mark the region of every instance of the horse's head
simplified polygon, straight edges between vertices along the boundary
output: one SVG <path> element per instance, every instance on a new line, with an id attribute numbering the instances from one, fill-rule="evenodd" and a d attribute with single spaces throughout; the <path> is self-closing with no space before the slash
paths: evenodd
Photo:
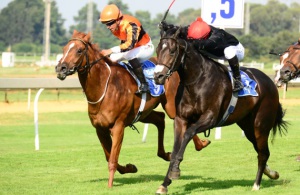
<path id="1" fill-rule="evenodd" d="M 178 70 L 179 66 L 183 63 L 185 57 L 187 46 L 188 43 L 184 40 L 186 39 L 181 38 L 182 32 L 182 28 L 179 28 L 175 27 L 171 29 L 169 29 L 163 33 L 157 48 L 156 50 L 157 56 L 157 65 L 154 72 L 154 79 L 157 84 L 164 84 L 166 79 L 170 76 L 171 76 L 174 71 Z"/>
<path id="2" fill-rule="evenodd" d="M 55 67 L 57 75 L 57 76 L 60 80 L 64 80 L 68 75 L 72 75 L 73 74 L 77 71 L 83 71 L 87 68 L 87 64 L 89 67 L 89 56 L 88 51 L 90 43 L 89 44 L 90 38 L 90 32 L 89 34 L 85 34 L 81 32 L 74 30 L 73 36 L 67 44 L 63 49 L 63 56 L 59 61 L 58 65 Z"/>
<path id="3" fill-rule="evenodd" d="M 276 72 L 275 82 L 277 86 L 281 86 L 283 84 L 281 83 L 286 83 L 300 75 L 300 40 L 298 40 L 298 43 L 289 47 L 280 57 L 280 64 L 277 73 Z"/>

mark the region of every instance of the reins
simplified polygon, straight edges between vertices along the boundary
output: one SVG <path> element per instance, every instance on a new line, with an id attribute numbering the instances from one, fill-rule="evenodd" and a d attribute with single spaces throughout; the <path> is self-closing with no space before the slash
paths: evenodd
<path id="1" fill-rule="evenodd" d="M 82 65 L 83 61 L 84 58 L 82 58 L 79 64 L 77 64 L 73 70 L 73 71 L 77 70 L 78 73 L 83 74 L 84 74 L 91 69 L 91 67 L 97 63 L 105 57 L 107 56 L 102 56 L 102 57 L 96 60 L 91 63 L 89 62 L 88 51 L 88 46 L 91 46 L 90 43 L 87 43 L 83 40 L 79 38 L 73 38 L 68 41 L 70 41 L 77 40 L 81 42 L 85 45 L 85 49 L 83 54 L 84 54 L 86 59 L 86 63 L 83 67 Z M 102 101 L 105 95 L 107 90 L 108 84 L 111 74 L 111 69 L 107 63 L 105 63 L 105 64 L 109 71 L 109 73 L 105 86 L 104 91 L 102 95 L 97 101 L 93 102 L 94 101 L 89 101 L 85 93 L 84 91 L 84 93 L 86 97 L 87 102 L 90 104 L 96 104 Z M 82 70 L 84 71 L 81 71 Z"/>
<path id="2" fill-rule="evenodd" d="M 185 57 L 186 57 L 187 49 L 188 45 L 186 41 L 184 39 L 185 45 L 185 47 L 181 46 L 178 42 L 176 38 L 172 37 L 164 37 L 159 40 L 161 41 L 165 39 L 171 39 L 175 41 L 176 43 L 176 54 L 169 54 L 172 55 L 176 55 L 176 58 L 170 67 L 166 66 L 168 65 L 162 64 L 163 65 L 167 68 L 168 68 L 168 71 L 166 75 L 168 79 L 171 75 L 172 75 L 175 70 L 174 71 L 175 64 L 177 61 L 178 55 L 179 57 L 180 47 L 183 47 L 184 49 L 183 55 L 181 57 L 180 64 L 183 65 L 184 65 Z"/>
<path id="3" fill-rule="evenodd" d="M 90 43 L 87 43 L 83 40 L 79 38 L 73 38 L 69 40 L 69 42 L 75 40 L 77 40 L 81 42 L 85 45 L 85 49 L 83 54 L 85 55 L 86 59 L 86 63 L 83 67 L 82 65 L 84 57 L 83 59 L 82 57 L 82 60 L 76 65 L 74 69 L 76 69 L 73 71 L 77 70 L 78 73 L 83 74 L 87 72 L 87 70 L 90 70 L 90 68 L 104 58 L 106 56 L 103 56 L 100 58 L 96 60 L 91 63 L 89 61 L 88 50 L 88 46 L 90 46 Z"/>
<path id="4" fill-rule="evenodd" d="M 182 39 L 184 41 L 185 45 L 186 46 L 183 46 L 179 43 L 177 39 L 173 37 L 163 37 L 162 39 L 161 37 L 161 42 L 164 39 L 170 39 L 175 41 L 177 45 L 176 54 L 172 54 L 177 56 L 176 57 L 176 58 L 170 67 L 164 64 L 161 65 L 164 65 L 167 69 L 168 67 L 168 71 L 166 75 L 168 79 L 171 76 L 175 70 L 174 69 L 176 63 L 178 58 L 179 54 L 180 47 L 184 48 L 184 51 L 182 56 L 181 57 L 180 62 L 180 66 L 184 67 L 185 65 L 185 61 L 188 51 L 188 44 L 186 40 Z M 201 76 L 201 74 L 199 74 L 197 78 L 190 83 L 184 83 L 185 86 L 188 86 L 194 84 L 198 81 Z"/>

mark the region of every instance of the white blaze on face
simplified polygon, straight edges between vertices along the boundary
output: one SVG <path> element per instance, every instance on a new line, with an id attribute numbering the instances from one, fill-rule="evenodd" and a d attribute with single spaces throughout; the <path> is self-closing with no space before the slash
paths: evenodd
<path id="1" fill-rule="evenodd" d="M 282 60 L 280 65 L 282 66 L 281 69 L 283 67 L 285 59 L 290 55 L 287 53 L 286 53 L 282 56 Z"/>
<path id="2" fill-rule="evenodd" d="M 158 73 L 163 71 L 162 70 L 164 69 L 164 66 L 162 65 L 157 64 L 155 67 L 154 72 L 154 73 Z M 163 49 L 167 47 L 167 45 L 165 42 L 162 46 L 162 50 Z"/>
<path id="3" fill-rule="evenodd" d="M 71 43 L 69 46 L 69 48 L 65 55 L 64 57 L 63 55 L 63 58 L 61 62 L 62 64 L 63 62 L 67 56 L 69 52 L 71 49 L 72 48 L 74 47 L 75 43 Z"/>
<path id="4" fill-rule="evenodd" d="M 163 72 L 161 71 L 165 68 L 163 67 L 165 66 L 157 64 L 155 67 L 154 72 L 154 73 L 158 73 Z"/>
<path id="5" fill-rule="evenodd" d="M 274 80 L 276 81 L 274 82 L 278 82 L 278 81 L 280 77 L 280 71 L 284 65 L 284 63 L 285 59 L 290 55 L 287 53 L 285 53 L 282 57 L 282 59 L 279 66 L 277 67 L 276 68 L 277 71 L 276 76 Z"/>
<path id="6" fill-rule="evenodd" d="M 165 42 L 162 46 L 162 50 L 163 49 L 167 47 L 167 44 Z"/>

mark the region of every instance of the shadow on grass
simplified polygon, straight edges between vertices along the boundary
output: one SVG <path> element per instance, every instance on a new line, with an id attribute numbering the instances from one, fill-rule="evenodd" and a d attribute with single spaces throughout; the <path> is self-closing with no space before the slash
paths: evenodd
<path id="1" fill-rule="evenodd" d="M 116 178 L 115 176 L 114 181 L 114 186 L 120 186 L 128 184 L 134 184 L 143 183 L 151 181 L 157 181 L 162 183 L 164 179 L 165 176 L 161 175 L 140 175 L 136 177 Z M 195 176 L 181 176 L 180 179 L 185 180 L 195 179 L 200 178 L 201 180 L 201 177 Z M 101 182 L 105 181 L 108 182 L 108 177 L 106 178 L 102 178 L 88 181 L 91 182 Z"/>
<path id="2" fill-rule="evenodd" d="M 237 186 L 245 188 L 249 188 L 250 192 L 254 183 L 254 180 L 225 180 L 213 179 L 211 180 L 206 180 L 202 182 L 192 182 L 188 184 L 184 185 L 184 194 L 190 193 L 198 189 L 201 189 L 201 191 L 208 191 L 213 190 L 211 191 L 220 190 L 229 189 Z M 282 180 L 275 180 L 277 181 L 271 180 L 263 180 L 261 184 L 261 190 L 268 188 L 271 188 L 277 186 L 286 185 L 286 183 L 290 183 L 290 181 Z M 175 194 L 183 194 L 181 193 L 176 193 L 175 191 Z"/>
<path id="3" fill-rule="evenodd" d="M 238 186 L 243 187 L 249 188 L 249 191 L 251 191 L 254 180 L 244 180 L 246 179 L 238 180 L 223 180 L 210 177 L 206 177 L 196 176 L 181 176 L 179 180 L 173 180 L 169 188 L 180 188 L 181 185 L 183 189 L 180 190 L 180 192 L 173 192 L 172 194 L 180 195 L 192 193 L 196 191 L 212 191 L 228 189 Z M 164 175 L 140 175 L 136 177 L 124 178 L 114 178 L 114 186 L 119 186 L 146 183 L 150 181 L 157 181 L 158 183 L 157 187 L 162 183 L 164 179 Z M 287 180 L 271 180 L 266 178 L 262 180 L 261 185 L 261 189 L 271 188 L 277 186 L 281 186 L 291 182 Z M 186 181 L 191 180 L 198 180 L 202 180 L 198 182 L 191 182 L 187 184 L 183 185 L 179 183 L 181 179 Z M 88 181 L 86 182 L 108 182 L 108 178 L 97 179 Z"/>

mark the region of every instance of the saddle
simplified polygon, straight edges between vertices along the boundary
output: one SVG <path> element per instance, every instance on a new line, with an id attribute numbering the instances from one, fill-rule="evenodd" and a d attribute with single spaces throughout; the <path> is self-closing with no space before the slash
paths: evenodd
<path id="1" fill-rule="evenodd" d="M 148 83 L 151 96 L 156 97 L 157 97 L 164 93 L 165 91 L 164 86 L 155 84 L 154 77 L 154 73 L 155 65 L 152 61 L 148 60 L 146 60 L 146 61 L 142 63 L 142 67 L 146 80 Z M 134 74 L 132 66 L 131 67 L 130 63 L 121 61 L 121 62 L 118 63 L 127 70 L 135 80 L 137 83 L 138 87 L 140 86 L 140 82 L 135 74 Z"/>

